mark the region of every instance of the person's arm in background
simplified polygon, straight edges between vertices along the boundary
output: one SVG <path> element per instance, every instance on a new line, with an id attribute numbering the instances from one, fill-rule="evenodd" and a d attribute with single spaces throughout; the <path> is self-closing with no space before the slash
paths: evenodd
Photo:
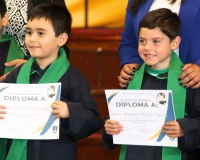
<path id="1" fill-rule="evenodd" d="M 200 69 L 199 65 L 198 65 L 194 63 L 188 63 L 190 64 L 185 64 L 183 68 L 182 69 L 183 73 L 179 76 L 180 84 L 183 86 L 188 88 L 189 87 L 193 87 L 191 88 L 196 89 L 200 87 Z"/>
<path id="2" fill-rule="evenodd" d="M 183 25 L 191 25 L 193 26 L 190 33 L 191 33 L 191 37 L 189 41 L 186 58 L 185 60 L 185 64 L 182 70 L 184 72 L 179 76 L 180 78 L 180 83 L 182 83 L 182 85 L 188 88 L 189 87 L 191 87 L 195 89 L 200 87 L 200 47 L 200 8 L 199 1 L 196 1 L 196 3 L 192 5 L 197 5 L 197 2 L 199 7 L 195 13 L 195 19 L 194 24 L 188 24 L 188 20 L 186 23 L 187 18 L 183 17 L 182 20 Z M 185 34 L 185 30 L 184 31 L 183 29 L 182 34 Z M 183 36 L 181 34 L 182 39 L 183 41 Z M 191 61 L 190 59 L 192 59 L 192 63 Z M 186 9 L 186 6 L 185 7 Z M 184 18 L 186 19 L 183 19 Z M 189 63 L 191 64 L 188 64 Z"/>
<path id="3" fill-rule="evenodd" d="M 17 59 L 10 61 L 9 61 L 4 64 L 6 67 L 10 67 L 14 66 L 15 68 L 20 65 L 26 62 L 30 57 L 29 53 L 28 53 L 26 54 L 25 55 L 25 59 Z M 52 2 L 52 0 L 34 0 L 30 1 L 28 0 L 28 14 L 31 10 L 31 9 L 35 7 L 36 5 L 48 2 Z M 4 81 L 6 77 L 10 72 L 9 72 L 5 74 L 1 76 L 0 77 L 0 82 Z M 64 0 L 53 0 L 54 3 L 54 1 L 57 2 L 57 1 L 61 3 L 62 1 L 64 5 Z"/>
<path id="4" fill-rule="evenodd" d="M 135 29 L 133 23 L 133 14 L 129 8 L 130 4 L 131 4 L 131 0 L 129 0 L 126 10 L 126 14 L 124 27 L 124 31 L 123 31 L 121 36 L 122 38 L 119 48 L 120 65 L 122 66 L 122 69 L 120 73 L 119 79 L 119 83 L 120 87 L 125 88 L 127 88 L 126 87 L 135 71 L 140 67 L 140 64 L 142 64 L 142 61 L 139 56 L 138 51 L 137 32 L 136 34 Z"/>
<path id="5" fill-rule="evenodd" d="M 8 67 L 15 66 L 16 67 L 26 62 L 28 60 L 22 59 L 16 59 L 5 63 L 5 66 Z M 9 72 L 5 74 L 0 77 L 0 82 L 4 81 L 6 77 L 10 72 Z"/>

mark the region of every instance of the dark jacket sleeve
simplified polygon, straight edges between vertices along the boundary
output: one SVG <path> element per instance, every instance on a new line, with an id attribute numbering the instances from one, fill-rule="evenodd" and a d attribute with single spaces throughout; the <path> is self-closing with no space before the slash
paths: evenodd
<path id="1" fill-rule="evenodd" d="M 200 103 L 199 99 L 200 95 L 200 89 L 187 89 L 186 106 L 186 114 L 188 115 L 187 118 L 185 118 L 177 120 L 179 123 L 183 131 L 184 135 L 184 137 L 180 138 L 179 141 L 179 149 L 183 151 L 189 152 L 195 149 L 200 143 Z"/>
<path id="2" fill-rule="evenodd" d="M 61 128 L 62 130 L 66 135 L 68 137 L 72 140 L 76 141 L 80 139 L 84 138 L 99 130 L 102 124 L 102 120 L 100 118 L 99 114 L 98 109 L 93 99 L 91 94 L 89 85 L 85 77 L 82 73 L 75 69 L 73 71 L 72 66 L 69 70 L 69 73 L 70 77 L 69 77 L 61 84 L 67 86 L 67 91 L 64 91 L 70 96 L 66 96 L 62 95 L 61 100 L 66 102 L 69 110 L 69 118 L 65 119 L 61 119 Z M 72 74 L 70 73 L 73 72 Z"/>
<path id="3" fill-rule="evenodd" d="M 112 150 L 116 148 L 116 147 L 120 145 L 114 144 L 113 143 L 113 136 L 112 135 L 108 135 L 105 130 L 104 123 L 105 125 L 105 121 L 109 119 L 109 116 L 108 116 L 103 120 L 102 133 L 102 141 L 103 145 L 106 150 Z"/>

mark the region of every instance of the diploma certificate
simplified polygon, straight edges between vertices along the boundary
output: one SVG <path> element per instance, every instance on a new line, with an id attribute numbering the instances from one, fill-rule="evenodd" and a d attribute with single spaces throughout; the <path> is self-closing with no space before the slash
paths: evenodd
<path id="1" fill-rule="evenodd" d="M 7 114 L 4 114 L 5 118 L 6 119 L 0 120 L 0 138 L 24 139 L 59 139 L 59 119 L 54 119 L 54 115 L 51 114 L 52 108 L 50 107 L 53 102 L 60 99 L 61 83 L 33 84 L 20 84 L 0 83 L 0 105 L 6 106 Z"/>
<path id="2" fill-rule="evenodd" d="M 119 121 L 123 127 L 123 131 L 117 135 L 113 135 L 113 144 L 139 145 L 160 146 L 164 146 L 177 147 L 177 138 L 171 138 L 167 136 L 163 131 L 162 133 L 162 127 L 164 123 L 170 121 L 174 121 L 175 118 L 172 95 L 172 91 L 168 90 L 105 90 L 109 113 L 111 119 Z"/>

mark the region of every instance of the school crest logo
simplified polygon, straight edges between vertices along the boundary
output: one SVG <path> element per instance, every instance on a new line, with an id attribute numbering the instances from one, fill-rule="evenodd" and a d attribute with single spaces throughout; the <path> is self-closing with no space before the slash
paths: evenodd
<path id="1" fill-rule="evenodd" d="M 164 93 L 158 93 L 156 97 L 157 101 L 161 104 L 163 104 L 167 102 L 166 98 Z"/>
<path id="2" fill-rule="evenodd" d="M 56 94 L 55 91 L 56 93 L 55 88 L 55 86 L 50 86 L 47 91 L 47 94 L 49 98 L 53 98 Z"/>
<path id="3" fill-rule="evenodd" d="M 53 132 L 56 133 L 57 131 L 58 126 L 57 128 L 57 126 L 53 126 Z"/>

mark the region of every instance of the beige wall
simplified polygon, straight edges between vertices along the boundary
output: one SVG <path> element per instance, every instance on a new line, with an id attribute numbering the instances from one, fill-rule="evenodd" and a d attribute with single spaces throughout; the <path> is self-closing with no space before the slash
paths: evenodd
<path id="1" fill-rule="evenodd" d="M 88 27 L 92 27 L 90 28 L 96 27 L 100 28 L 104 27 L 109 28 L 122 28 L 124 24 L 125 12 L 126 7 L 128 0 L 88 0 Z M 84 7 L 85 3 L 84 0 L 65 0 L 65 2 L 68 8 L 72 15 L 73 20 L 73 24 L 72 27 L 75 28 L 83 28 L 85 25 L 85 14 Z"/>

